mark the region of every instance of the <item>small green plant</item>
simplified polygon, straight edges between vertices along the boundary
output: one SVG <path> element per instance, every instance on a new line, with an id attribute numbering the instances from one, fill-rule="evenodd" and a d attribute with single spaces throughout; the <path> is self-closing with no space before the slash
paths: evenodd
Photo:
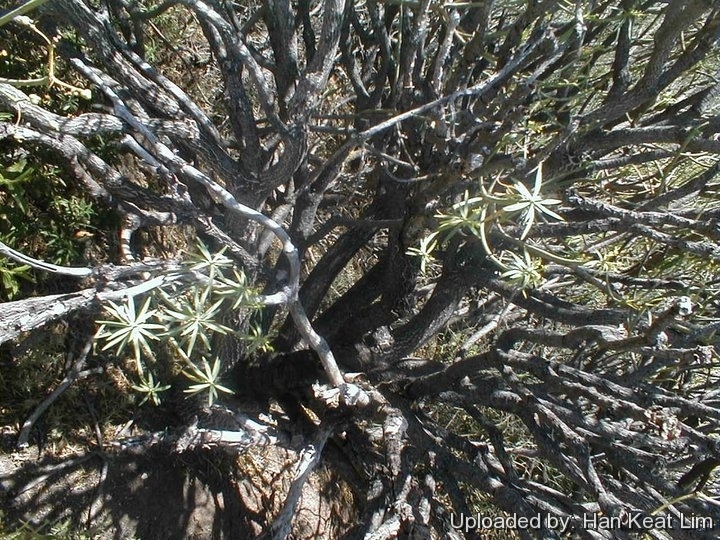
<path id="1" fill-rule="evenodd" d="M 140 405 L 144 404 L 148 400 L 157 406 L 161 404 L 160 394 L 165 391 L 171 388 L 171 385 L 164 385 L 154 380 L 153 372 L 148 371 L 146 375 L 139 375 L 140 384 L 135 385 L 131 385 L 131 388 L 143 396 L 143 397 L 139 404 Z"/>
<path id="2" fill-rule="evenodd" d="M 0 203 L 5 199 L 6 205 L 0 216 L 0 227 L 3 222 L 9 222 L 16 212 L 27 213 L 28 204 L 24 184 L 29 180 L 34 172 L 33 168 L 27 167 L 26 160 L 19 160 L 6 167 L 0 167 Z M 18 265 L 2 257 L 0 261 L 0 281 L 8 300 L 15 298 L 20 291 L 20 280 L 32 281 L 32 276 L 28 265 Z M 13 244 L 15 237 L 9 229 L 5 234 L 0 233 L 0 239 L 3 243 Z"/>
<path id="3" fill-rule="evenodd" d="M 20 280 L 32 280 L 30 273 L 31 268 L 27 265 L 17 265 L 4 258 L 0 260 L 0 282 L 9 300 L 14 299 L 20 291 Z"/>
<path id="4" fill-rule="evenodd" d="M 519 201 L 505 205 L 505 199 L 496 199 L 502 205 L 502 210 L 510 215 L 519 214 L 519 223 L 523 226 L 523 230 L 520 239 L 524 241 L 537 218 L 549 217 L 559 221 L 563 221 L 562 217 L 547 207 L 562 203 L 559 199 L 549 198 L 545 198 L 541 195 L 542 183 L 543 179 L 542 174 L 542 163 L 540 163 L 537 168 L 534 186 L 531 193 L 522 182 L 516 181 L 511 185 L 510 201 L 516 197 Z M 484 194 L 484 196 L 491 197 L 488 195 Z"/>
<path id="5" fill-rule="evenodd" d="M 415 248 L 409 248 L 406 253 L 420 258 L 420 269 L 423 274 L 425 274 L 427 270 L 435 261 L 433 253 L 437 246 L 437 232 L 433 232 L 420 240 L 419 247 Z"/>
<path id="6" fill-rule="evenodd" d="M 522 258 L 511 251 L 504 252 L 511 260 L 507 265 L 507 270 L 500 275 L 507 280 L 507 281 L 521 290 L 531 288 L 535 288 L 542 284 L 543 278 L 539 268 L 538 260 L 531 258 L 527 250 L 523 250 Z"/>
<path id="7" fill-rule="evenodd" d="M 64 181 L 62 169 L 38 161 L 36 156 L 17 157 L 10 152 L 0 155 L 0 241 L 31 256 L 61 265 L 72 265 L 86 262 L 84 254 L 87 240 L 94 237 L 93 231 L 104 228 L 106 214 L 97 211 L 97 203 L 92 202 L 78 191 L 78 187 Z M 48 276 L 41 274 L 35 275 L 29 267 L 17 265 L 3 258 L 0 262 L 0 282 L 4 299 L 11 300 L 20 293 L 23 282 L 41 284 Z"/>
<path id="8" fill-rule="evenodd" d="M 27 166 L 27 160 L 21 159 L 6 167 L 0 171 L 0 187 L 5 189 L 15 205 L 23 212 L 27 212 L 28 206 L 28 202 L 25 193 L 25 183 L 30 180 L 35 172 L 34 168 Z"/>
<path id="9" fill-rule="evenodd" d="M 202 369 L 198 368 L 195 364 L 190 363 L 189 369 L 183 372 L 187 378 L 196 383 L 188 387 L 185 392 L 189 394 L 194 394 L 207 392 L 208 405 L 212 405 L 217 399 L 218 395 L 218 391 L 230 394 L 234 393 L 228 388 L 219 384 L 221 365 L 219 358 L 215 358 L 211 367 L 206 359 L 202 359 Z"/>
<path id="10" fill-rule="evenodd" d="M 261 306 L 257 294 L 249 285 L 246 277 L 222 251 L 213 253 L 201 242 L 197 250 L 184 265 L 169 278 L 166 285 L 159 289 L 148 293 L 143 299 L 129 298 L 123 303 L 109 302 L 105 307 L 105 315 L 97 334 L 104 350 L 116 349 L 116 355 L 131 358 L 136 369 L 133 377 L 138 381 L 131 387 L 142 396 L 141 404 L 147 402 L 157 405 L 161 402 L 161 394 L 171 386 L 160 381 L 160 373 L 182 373 L 192 384 L 184 391 L 189 394 L 204 394 L 209 405 L 216 401 L 220 393 L 232 393 L 231 389 L 221 384 L 223 369 L 222 360 L 212 353 L 213 336 L 231 334 L 244 343 L 248 354 L 269 350 L 269 337 L 253 324 L 247 334 L 239 333 L 220 322 L 228 311 L 257 309 Z M 172 359 L 170 365 L 158 365 L 159 357 Z M 159 355 L 159 347 L 165 347 L 165 354 Z"/>
<path id="11" fill-rule="evenodd" d="M 476 236 L 482 235 L 480 229 L 484 224 L 482 217 L 482 208 L 477 204 L 483 200 L 479 198 L 471 198 L 468 191 L 465 191 L 464 198 L 459 202 L 452 205 L 450 212 L 446 213 L 439 213 L 435 216 L 438 221 L 438 226 L 437 233 L 442 234 L 445 240 L 449 240 L 459 233 L 469 233 Z"/>
<path id="12" fill-rule="evenodd" d="M 172 328 L 171 335 L 180 339 L 188 356 L 192 355 L 199 337 L 202 346 L 206 349 L 210 349 L 210 338 L 213 333 L 227 334 L 231 329 L 217 322 L 224 299 L 222 298 L 210 304 L 209 300 L 212 287 L 195 287 L 190 299 L 184 296 L 174 299 L 166 297 L 168 306 L 163 311 L 163 317 Z"/>
<path id="13" fill-rule="evenodd" d="M 272 352 L 272 346 L 268 335 L 263 332 L 261 326 L 256 323 L 251 325 L 247 334 L 240 336 L 241 341 L 245 342 L 249 353 L 252 354 L 258 352 Z"/>
<path id="14" fill-rule="evenodd" d="M 134 298 L 128 298 L 125 304 L 117 304 L 110 302 L 104 307 L 110 318 L 99 321 L 102 325 L 98 332 L 98 337 L 106 341 L 103 351 L 118 346 L 116 355 L 121 355 L 129 344 L 132 348 L 133 356 L 138 366 L 138 372 L 143 373 L 140 365 L 142 352 L 151 357 L 152 353 L 149 340 L 158 340 L 163 336 L 165 327 L 161 324 L 150 322 L 153 318 L 157 319 L 158 309 L 149 309 L 152 298 L 148 297 L 139 310 L 136 310 Z"/>
<path id="15" fill-rule="evenodd" d="M 521 289 L 534 288 L 543 284 L 542 259 L 570 266 L 578 266 L 578 261 L 565 258 L 531 242 L 528 237 L 534 225 L 539 221 L 563 221 L 563 217 L 549 207 L 561 204 L 561 200 L 543 195 L 544 183 L 541 162 L 536 168 L 534 184 L 531 191 L 521 180 L 513 179 L 507 186 L 496 180 L 489 188 L 484 187 L 482 180 L 478 183 L 478 196 L 472 196 L 466 190 L 462 199 L 451 206 L 449 211 L 439 213 L 435 216 L 438 222 L 437 229 L 421 240 L 419 246 L 408 249 L 408 254 L 420 257 L 422 272 L 434 259 L 433 254 L 440 241 L 446 242 L 457 235 L 470 235 L 480 239 L 488 257 L 510 282 Z M 507 245 L 498 253 L 494 253 L 487 236 L 490 229 L 502 237 Z M 507 232 L 512 227 L 520 231 L 513 236 Z"/>

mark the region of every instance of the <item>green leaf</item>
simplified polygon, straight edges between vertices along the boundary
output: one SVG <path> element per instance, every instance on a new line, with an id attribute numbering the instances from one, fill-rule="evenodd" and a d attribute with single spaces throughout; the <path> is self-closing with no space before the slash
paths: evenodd
<path id="1" fill-rule="evenodd" d="M 140 378 L 141 382 L 139 385 L 131 385 L 131 388 L 140 393 L 145 394 L 139 405 L 143 404 L 149 400 L 155 405 L 157 406 L 161 404 L 160 393 L 165 391 L 172 387 L 169 385 L 162 385 L 158 382 L 155 382 L 152 372 L 148 371 L 146 377 L 141 374 Z"/>
<path id="2" fill-rule="evenodd" d="M 165 326 L 157 323 L 149 322 L 150 320 L 159 316 L 159 312 L 155 309 L 150 309 L 151 297 L 148 297 L 136 313 L 134 298 L 128 298 L 125 304 L 116 304 L 110 301 L 104 309 L 110 318 L 98 321 L 101 325 L 97 337 L 106 341 L 102 351 L 118 346 L 116 354 L 120 355 L 129 344 L 132 346 L 134 357 L 139 364 L 142 351 L 150 352 L 150 346 L 148 340 L 158 341 L 165 333 Z"/>
<path id="3" fill-rule="evenodd" d="M 183 372 L 185 376 L 196 384 L 189 386 L 184 392 L 190 394 L 195 394 L 203 392 L 207 392 L 208 405 L 212 405 L 216 400 L 218 396 L 218 391 L 229 394 L 235 393 L 230 389 L 218 383 L 221 366 L 220 359 L 216 357 L 211 368 L 206 359 L 202 359 L 202 370 L 193 364 L 190 365 L 190 369 Z"/>
<path id="4" fill-rule="evenodd" d="M 171 323 L 177 326 L 172 333 L 184 338 L 187 356 L 191 356 L 198 338 L 206 348 L 210 349 L 210 332 L 217 332 L 223 334 L 229 333 L 233 330 L 219 323 L 215 319 L 219 314 L 223 299 L 218 300 L 210 306 L 206 306 L 207 294 L 198 287 L 194 291 L 192 302 L 175 300 L 170 302 L 173 309 L 166 308 L 162 316 Z"/>

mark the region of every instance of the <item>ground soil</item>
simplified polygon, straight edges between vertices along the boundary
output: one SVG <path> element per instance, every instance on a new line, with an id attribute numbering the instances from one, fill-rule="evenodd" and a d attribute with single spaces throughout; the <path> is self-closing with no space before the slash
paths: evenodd
<path id="1" fill-rule="evenodd" d="M 140 456 L 106 456 L 87 454 L 73 456 L 70 452 L 58 458 L 47 451 L 39 454 L 37 446 L 18 451 L 0 453 L 0 503 L 4 510 L 5 528 L 15 528 L 25 521 L 33 529 L 47 531 L 55 524 L 64 523 L 67 528 L 86 533 L 87 537 L 102 540 L 135 538 L 164 540 L 187 538 L 214 538 L 217 527 L 218 508 L 222 508 L 222 494 L 214 493 L 210 486 L 192 473 L 174 458 L 152 453 Z"/>
<path id="2" fill-rule="evenodd" d="M 173 454 L 161 448 L 144 451 L 140 454 L 109 452 L 90 453 L 67 447 L 60 452 L 53 448 L 38 449 L 35 445 L 19 451 L 13 447 L 17 435 L 6 427 L 0 451 L 0 517 L 5 533 L 22 528 L 47 534 L 53 527 L 72 532 L 56 538 L 111 540 L 130 539 L 148 540 L 258 538 L 281 509 L 290 484 L 297 455 L 287 449 L 267 448 L 234 456 L 218 451 L 203 451 L 184 454 Z M 334 538 L 352 523 L 353 496 L 327 466 L 320 466 L 308 481 L 294 519 L 293 538 Z M 39 538 L 32 535 L 18 538 Z"/>

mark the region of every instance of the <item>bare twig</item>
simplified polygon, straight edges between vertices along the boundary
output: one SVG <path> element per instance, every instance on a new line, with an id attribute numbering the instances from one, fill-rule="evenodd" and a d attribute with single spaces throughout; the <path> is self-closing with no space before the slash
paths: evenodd
<path id="1" fill-rule="evenodd" d="M 311 473 L 319 462 L 325 445 L 333 430 L 331 426 L 321 426 L 315 435 L 313 442 L 305 447 L 300 453 L 300 460 L 295 464 L 294 477 L 282 509 L 269 528 L 269 538 L 287 538 L 291 531 L 293 519 L 305 485 Z"/>
<path id="2" fill-rule="evenodd" d="M 101 373 L 104 368 L 96 368 L 82 371 L 95 338 L 92 334 L 87 337 L 86 342 L 77 359 L 65 377 L 47 398 L 42 402 L 37 407 L 23 424 L 21 431 L 18 437 L 17 448 L 27 448 L 31 431 L 36 421 L 62 394 L 66 390 L 75 382 L 93 374 Z"/>

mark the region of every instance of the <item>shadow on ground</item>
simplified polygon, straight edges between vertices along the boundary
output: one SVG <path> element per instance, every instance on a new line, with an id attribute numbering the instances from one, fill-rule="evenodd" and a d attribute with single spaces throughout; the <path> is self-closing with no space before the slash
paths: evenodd
<path id="1" fill-rule="evenodd" d="M 66 538 L 99 540 L 250 539 L 262 537 L 268 526 L 283 508 L 299 457 L 295 451 L 269 446 L 238 455 L 210 449 L 171 454 L 167 448 L 153 447 L 138 455 L 98 453 L 72 455 L 67 452 L 60 458 L 47 454 L 38 458 L 37 446 L 14 452 L 5 444 L 0 449 L 0 517 L 8 532 L 23 528 L 45 533 L 58 523 L 73 534 Z M 346 537 L 357 518 L 353 509 L 361 494 L 353 493 L 349 485 L 336 470 L 323 463 L 311 474 L 304 486 L 300 501 L 293 514 L 292 537 L 300 540 Z M 7 435 L 1 443 L 9 443 L 15 438 Z M 39 538 L 31 535 L 10 538 Z"/>
<path id="2" fill-rule="evenodd" d="M 37 460 L 37 451 L 29 450 L 0 455 L 0 498 L 6 527 L 17 528 L 26 522 L 32 529 L 45 530 L 53 523 L 69 522 L 71 530 L 86 531 L 90 537 L 102 540 L 137 538 L 162 540 L 181 539 L 242 538 L 243 523 L 230 523 L 227 516 L 239 516 L 237 512 L 224 512 L 226 500 L 234 500 L 231 483 L 212 472 L 213 464 L 195 456 L 188 456 L 188 461 L 158 453 L 120 457 L 91 454 L 76 457 L 66 456 L 61 459 L 47 457 Z"/>

